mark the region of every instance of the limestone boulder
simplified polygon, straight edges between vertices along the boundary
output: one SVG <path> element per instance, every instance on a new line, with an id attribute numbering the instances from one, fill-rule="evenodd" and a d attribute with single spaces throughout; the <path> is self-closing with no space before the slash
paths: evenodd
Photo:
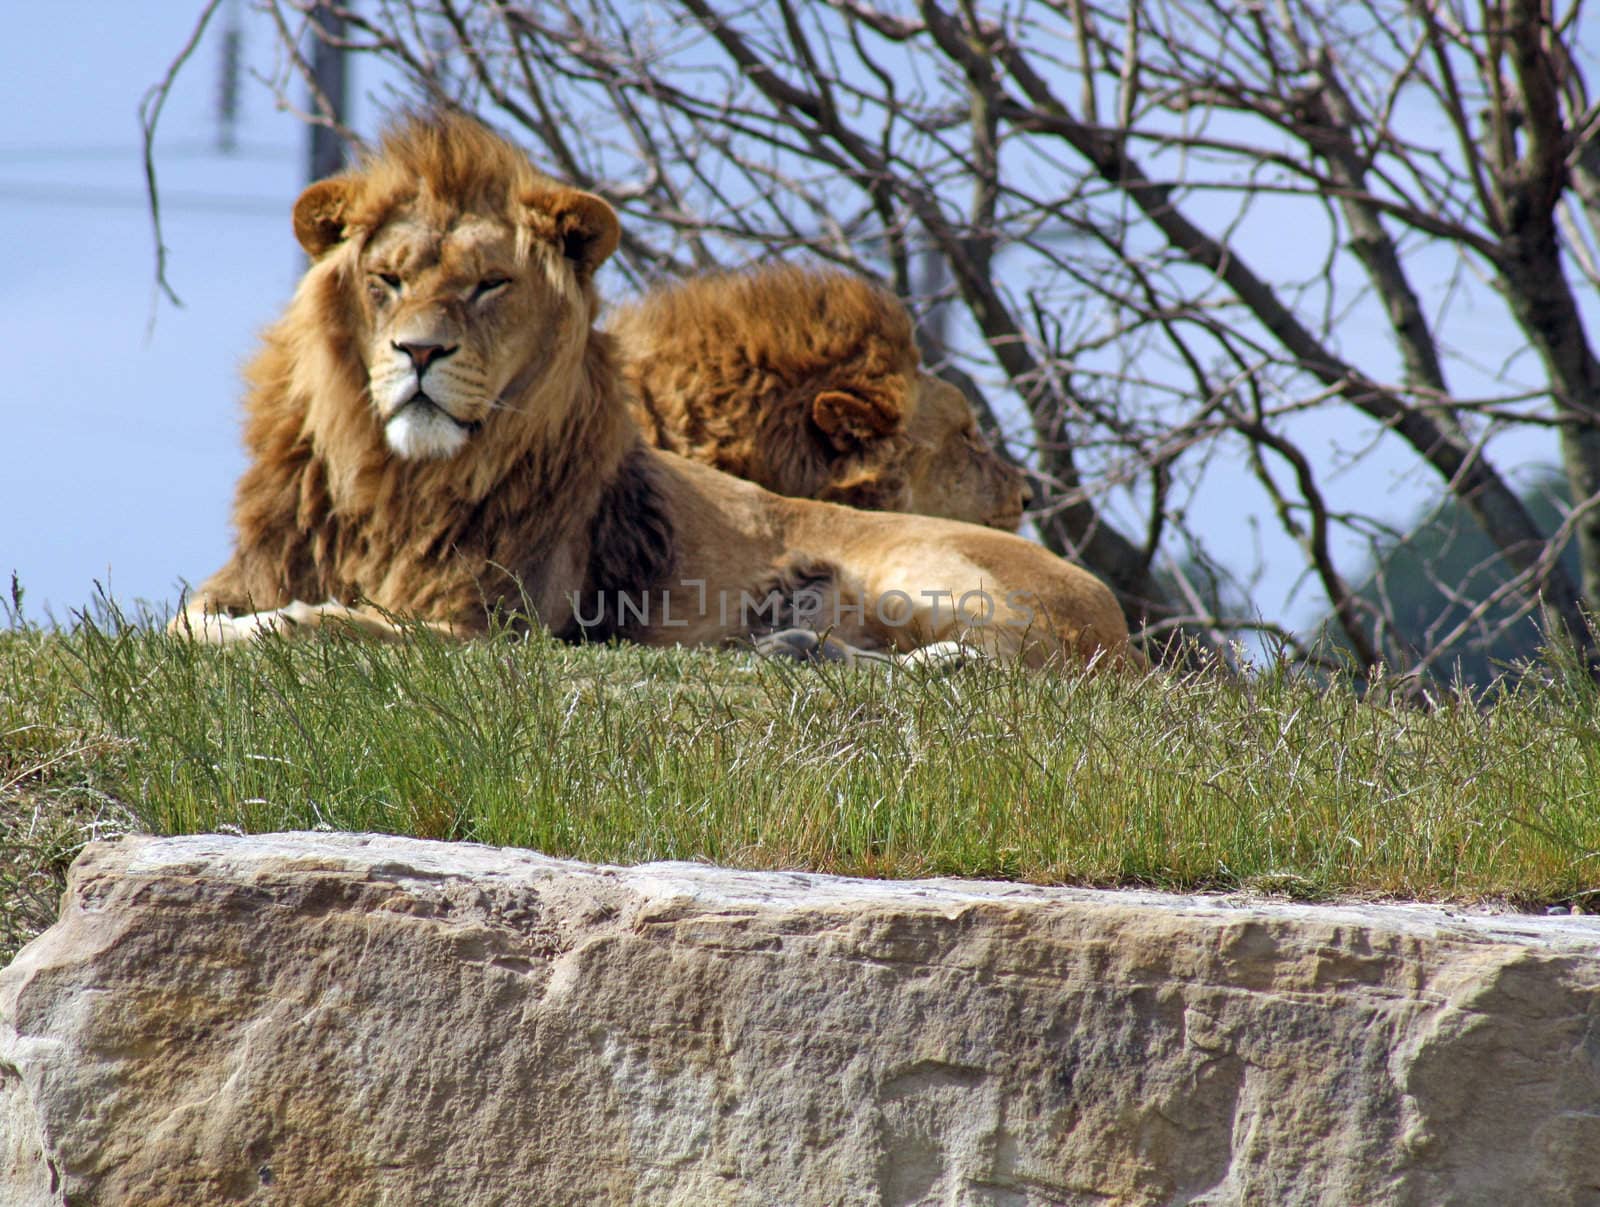
<path id="1" fill-rule="evenodd" d="M 1600 1202 L 1600 926 L 1588 919 L 1469 915 L 1433 907 L 1338 908 L 948 881 L 874 882 L 663 863 L 622 869 L 558 861 L 527 852 L 352 834 L 128 839 L 90 847 L 75 865 L 60 920 L 0 974 L 0 1204 L 685 1204 L 1572 1204 Z"/>

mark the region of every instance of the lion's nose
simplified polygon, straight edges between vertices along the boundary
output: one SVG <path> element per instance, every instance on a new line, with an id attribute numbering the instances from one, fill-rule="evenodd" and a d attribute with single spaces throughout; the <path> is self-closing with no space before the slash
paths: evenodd
<path id="1" fill-rule="evenodd" d="M 459 346 L 446 346 L 441 344 L 392 341 L 393 347 L 408 356 L 418 374 L 422 374 L 432 362 L 443 359 L 456 352 Z"/>
<path id="2" fill-rule="evenodd" d="M 1026 479 L 1019 480 L 1021 503 L 1025 506 L 1033 500 L 1035 492 Z"/>

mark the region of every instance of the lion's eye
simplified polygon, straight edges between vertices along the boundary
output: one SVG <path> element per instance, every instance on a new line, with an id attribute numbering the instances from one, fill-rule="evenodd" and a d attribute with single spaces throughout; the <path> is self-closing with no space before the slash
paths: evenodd
<path id="1" fill-rule="evenodd" d="M 471 296 L 471 300 L 475 302 L 503 289 L 511 283 L 510 278 L 502 276 L 491 276 L 485 278 L 478 283 Z"/>
<path id="2" fill-rule="evenodd" d="M 400 290 L 402 283 L 400 278 L 397 274 L 383 272 L 369 273 L 368 282 L 369 286 L 375 294 L 395 293 Z"/>

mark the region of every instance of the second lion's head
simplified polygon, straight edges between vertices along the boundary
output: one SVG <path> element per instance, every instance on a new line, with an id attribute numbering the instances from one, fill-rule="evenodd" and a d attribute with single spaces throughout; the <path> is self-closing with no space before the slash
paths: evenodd
<path id="1" fill-rule="evenodd" d="M 853 272 L 779 264 L 741 271 L 706 274 L 657 288 L 613 316 L 610 326 L 620 339 L 627 374 L 636 389 L 635 413 L 648 440 L 779 492 L 869 509 L 915 512 L 1016 530 L 1030 494 L 1022 476 L 981 434 L 966 394 L 922 366 L 911 313 L 891 291 Z"/>

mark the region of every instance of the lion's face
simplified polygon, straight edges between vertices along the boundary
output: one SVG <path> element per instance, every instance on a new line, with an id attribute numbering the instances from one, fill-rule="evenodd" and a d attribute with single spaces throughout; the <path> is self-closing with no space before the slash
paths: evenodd
<path id="1" fill-rule="evenodd" d="M 403 459 L 455 458 L 484 428 L 532 428 L 560 417 L 541 413 L 540 383 L 573 381 L 588 344 L 596 305 L 592 284 L 593 271 L 617 245 L 616 216 L 601 198 L 531 178 L 518 192 L 478 196 L 470 203 L 412 183 L 410 190 L 348 174 L 310 186 L 295 207 L 296 232 L 306 250 L 342 282 L 350 345 L 366 373 L 366 395 L 389 450 Z"/>
<path id="2" fill-rule="evenodd" d="M 520 256 L 514 232 L 504 223 L 472 215 L 443 231 L 416 217 L 403 216 L 386 224 L 360 255 L 361 290 L 370 399 L 391 450 L 406 458 L 450 457 L 458 452 L 505 400 L 515 378 L 540 367 L 527 361 L 528 341 L 506 337 L 514 332 L 539 331 L 547 335 L 535 344 L 551 355 L 574 334 L 547 282 L 533 280 L 525 248 Z"/>
<path id="3" fill-rule="evenodd" d="M 1032 497 L 1022 474 L 996 453 L 977 428 L 968 400 L 957 387 L 923 371 L 917 377 L 914 400 L 904 423 L 909 445 L 904 464 L 909 511 L 979 523 L 1013 532 L 1020 526 L 1024 504 Z"/>

